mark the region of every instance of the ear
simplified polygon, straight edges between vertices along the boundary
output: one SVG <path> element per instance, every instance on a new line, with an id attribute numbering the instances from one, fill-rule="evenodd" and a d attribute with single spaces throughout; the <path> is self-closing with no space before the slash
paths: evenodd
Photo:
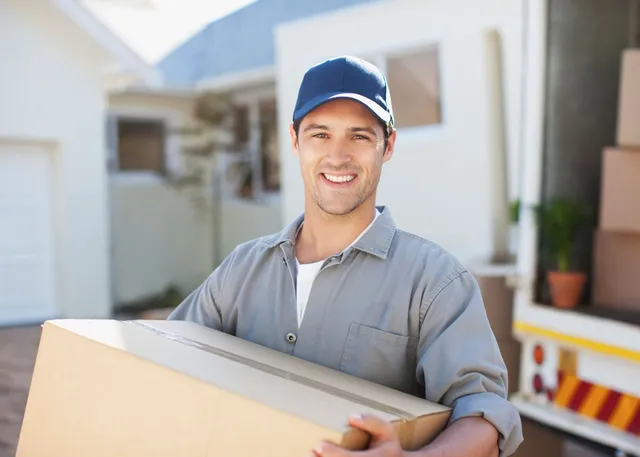
<path id="1" fill-rule="evenodd" d="M 299 152 L 298 139 L 292 123 L 290 123 L 289 126 L 289 131 L 291 139 L 292 145 L 292 151 L 295 156 L 299 156 Z"/>
<path id="2" fill-rule="evenodd" d="M 394 152 L 396 137 L 396 130 L 397 129 L 393 128 L 387 142 L 387 147 L 385 151 L 384 152 L 383 159 L 383 163 L 385 163 L 389 160 L 390 160 Z"/>

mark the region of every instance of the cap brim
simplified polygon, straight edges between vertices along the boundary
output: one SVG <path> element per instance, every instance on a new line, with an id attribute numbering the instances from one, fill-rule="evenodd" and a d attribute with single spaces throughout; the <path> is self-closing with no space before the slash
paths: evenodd
<path id="1" fill-rule="evenodd" d="M 382 108 L 382 107 L 372 100 L 359 94 L 353 93 L 331 93 L 319 96 L 312 99 L 306 103 L 300 108 L 294 112 L 293 122 L 294 122 L 302 118 L 321 105 L 335 99 L 351 99 L 360 102 L 368 108 L 381 120 L 387 124 L 391 119 L 390 113 Z"/>

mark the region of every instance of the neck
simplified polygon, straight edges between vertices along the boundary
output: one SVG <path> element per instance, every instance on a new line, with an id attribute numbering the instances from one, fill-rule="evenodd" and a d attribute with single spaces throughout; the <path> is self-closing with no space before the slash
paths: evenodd
<path id="1" fill-rule="evenodd" d="M 349 214 L 342 216 L 331 215 L 323 211 L 314 204 L 307 206 L 303 225 L 296 241 L 296 255 L 299 262 L 304 264 L 323 260 L 346 249 L 373 221 L 375 214 L 375 201 L 370 203 L 366 202 Z"/>

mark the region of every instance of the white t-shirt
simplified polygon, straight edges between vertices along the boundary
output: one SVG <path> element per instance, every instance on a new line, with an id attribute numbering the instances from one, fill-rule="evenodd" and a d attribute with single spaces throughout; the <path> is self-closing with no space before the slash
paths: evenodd
<path id="1" fill-rule="evenodd" d="M 311 289 L 316 276 L 321 268 L 326 259 L 308 264 L 300 264 L 296 257 L 297 275 L 297 307 L 298 325 L 300 325 L 304 314 Z M 350 247 L 362 238 L 380 214 L 380 213 L 376 208 L 374 219 L 371 223 L 349 246 Z"/>

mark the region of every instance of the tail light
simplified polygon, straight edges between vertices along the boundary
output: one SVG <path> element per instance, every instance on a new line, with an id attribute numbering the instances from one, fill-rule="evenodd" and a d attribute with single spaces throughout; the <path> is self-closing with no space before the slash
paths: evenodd
<path id="1" fill-rule="evenodd" d="M 538 344 L 534 347 L 534 351 L 533 354 L 534 360 L 537 365 L 542 365 L 544 361 L 544 350 L 542 346 Z"/>
<path id="2" fill-rule="evenodd" d="M 539 374 L 535 374 L 533 378 L 533 385 L 534 391 L 538 394 L 542 393 L 544 390 L 544 384 L 542 378 Z"/>

